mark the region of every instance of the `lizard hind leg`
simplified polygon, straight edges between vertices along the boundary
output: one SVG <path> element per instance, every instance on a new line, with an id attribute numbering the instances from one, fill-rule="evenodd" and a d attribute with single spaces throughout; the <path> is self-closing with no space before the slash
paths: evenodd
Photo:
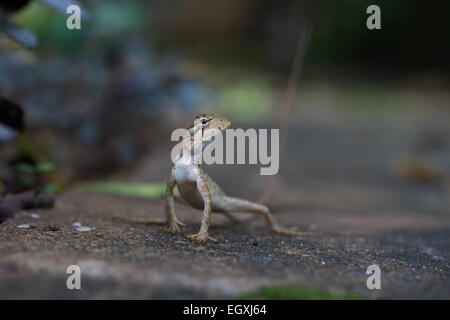
<path id="1" fill-rule="evenodd" d="M 298 232 L 280 225 L 270 212 L 270 211 L 266 206 L 246 200 L 232 197 L 225 196 L 222 200 L 220 204 L 221 209 L 227 213 L 234 212 L 249 213 L 263 215 L 267 223 L 271 229 L 275 232 L 279 234 L 295 236 L 303 235 L 303 233 Z"/>
<path id="2" fill-rule="evenodd" d="M 160 219 L 131 219 L 131 222 L 138 224 L 151 225 L 161 225 L 161 229 L 165 232 L 171 233 L 174 234 L 181 232 L 179 229 L 178 225 L 185 226 L 187 226 L 186 225 L 177 219 L 172 220 L 168 221 L 165 217 Z M 164 226 L 164 225 L 168 225 L 169 226 Z"/>
<path id="3" fill-rule="evenodd" d="M 230 222 L 235 223 L 235 224 L 242 223 L 243 221 L 235 217 L 234 215 L 227 211 L 222 211 L 224 212 L 219 212 L 222 214 L 230 220 Z"/>

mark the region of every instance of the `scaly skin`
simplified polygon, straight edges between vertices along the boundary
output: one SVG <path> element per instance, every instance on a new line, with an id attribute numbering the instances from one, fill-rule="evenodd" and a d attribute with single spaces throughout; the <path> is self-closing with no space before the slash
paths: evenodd
<path id="1" fill-rule="evenodd" d="M 230 213 L 234 212 L 259 214 L 263 215 L 271 229 L 277 233 L 285 235 L 300 235 L 302 234 L 281 226 L 277 222 L 270 212 L 268 208 L 260 204 L 237 198 L 227 196 L 213 180 L 195 163 L 193 153 L 188 151 L 200 146 L 195 144 L 193 137 L 199 134 L 203 136 L 203 146 L 205 140 L 210 141 L 210 138 L 230 125 L 230 121 L 222 117 L 215 115 L 204 114 L 196 117 L 193 124 L 189 129 L 183 139 L 183 149 L 180 153 L 179 157 L 175 161 L 166 185 L 165 208 L 166 216 L 165 220 L 151 220 L 140 222 L 148 224 L 162 224 L 166 225 L 162 230 L 174 234 L 181 233 L 179 225 L 184 226 L 185 224 L 179 221 L 175 214 L 174 205 L 173 190 L 176 184 L 183 199 L 193 207 L 203 211 L 200 230 L 197 234 L 189 235 L 188 238 L 199 243 L 205 243 L 208 239 L 216 243 L 217 240 L 209 236 L 208 231 L 210 224 L 212 212 L 223 213 L 231 219 L 233 219 Z"/>

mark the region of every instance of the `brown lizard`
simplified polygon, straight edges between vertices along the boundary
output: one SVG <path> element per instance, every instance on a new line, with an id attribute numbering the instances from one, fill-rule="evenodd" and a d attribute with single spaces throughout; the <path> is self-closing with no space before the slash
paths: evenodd
<path id="1" fill-rule="evenodd" d="M 194 162 L 194 157 L 191 151 L 197 147 L 194 142 L 194 137 L 199 134 L 203 137 L 200 147 L 204 149 L 205 145 L 211 142 L 213 136 L 228 127 L 231 123 L 228 119 L 216 115 L 206 114 L 195 117 L 194 122 L 183 137 L 183 147 L 175 161 L 167 182 L 165 197 L 165 208 L 166 218 L 162 220 L 152 220 L 140 221 L 140 223 L 151 224 L 166 224 L 164 231 L 174 234 L 181 233 L 179 225 L 186 226 L 175 216 L 173 191 L 176 184 L 182 198 L 193 207 L 203 211 L 200 230 L 197 234 L 189 235 L 188 238 L 197 242 L 205 242 L 209 240 L 217 242 L 217 240 L 209 236 L 208 229 L 210 225 L 212 212 L 222 213 L 232 219 L 231 212 L 251 213 L 262 215 L 273 231 L 280 234 L 289 235 L 300 235 L 300 233 L 281 226 L 279 225 L 266 206 L 242 199 L 227 196 L 221 189 L 201 168 L 198 164 Z"/>

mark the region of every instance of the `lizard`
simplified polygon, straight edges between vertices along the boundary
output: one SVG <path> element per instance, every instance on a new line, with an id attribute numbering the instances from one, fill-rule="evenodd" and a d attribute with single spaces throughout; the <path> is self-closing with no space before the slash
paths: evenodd
<path id="1" fill-rule="evenodd" d="M 161 224 L 166 226 L 162 228 L 165 232 L 174 234 L 181 233 L 180 226 L 186 226 L 175 214 L 173 189 L 177 186 L 181 196 L 190 206 L 203 211 L 199 233 L 187 236 L 189 239 L 199 243 L 204 243 L 208 241 L 218 242 L 215 238 L 209 236 L 208 231 L 211 221 L 211 212 L 223 213 L 232 220 L 237 220 L 229 213 L 249 213 L 262 215 L 271 229 L 277 233 L 285 235 L 301 235 L 301 233 L 282 226 L 278 223 L 266 206 L 246 200 L 226 195 L 213 179 L 194 161 L 195 154 L 191 151 L 197 147 L 204 149 L 218 133 L 226 129 L 231 123 L 227 118 L 212 114 L 203 114 L 196 117 L 193 123 L 187 130 L 183 137 L 181 150 L 175 160 L 166 184 L 165 199 L 165 219 L 139 221 L 139 223 L 150 224 Z M 203 138 L 198 140 L 194 139 L 198 134 Z M 195 145 L 200 142 L 201 146 Z"/>

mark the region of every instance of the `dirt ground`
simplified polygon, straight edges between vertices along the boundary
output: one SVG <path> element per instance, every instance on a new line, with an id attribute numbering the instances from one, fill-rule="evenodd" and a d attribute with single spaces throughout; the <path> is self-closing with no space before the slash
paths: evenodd
<path id="1" fill-rule="evenodd" d="M 163 199 L 139 199 L 71 190 L 59 196 L 54 209 L 25 212 L 0 224 L 0 298 L 89 298 L 161 298 L 232 298 L 262 286 L 281 284 L 321 289 L 336 293 L 345 293 L 368 299 L 396 299 L 403 298 L 450 299 L 450 222 L 448 177 L 444 167 L 444 179 L 435 184 L 412 184 L 397 176 L 390 166 L 390 161 L 400 154 L 414 154 L 423 138 L 432 135 L 448 137 L 450 132 L 443 119 L 441 125 L 424 121 L 422 126 L 399 127 L 388 124 L 382 127 L 369 125 L 349 126 L 314 123 L 301 123 L 291 128 L 288 153 L 282 160 L 282 166 L 269 205 L 280 223 L 311 233 L 302 237 L 290 237 L 273 234 L 259 217 L 236 225 L 220 215 L 214 215 L 210 234 L 220 242 L 199 245 L 186 240 L 186 235 L 198 231 L 201 213 L 182 204 L 176 204 L 177 215 L 187 226 L 181 235 L 174 236 L 163 233 L 157 226 L 136 225 L 126 220 L 130 218 L 158 217 L 163 215 Z M 255 200 L 268 178 L 257 175 L 259 168 L 244 166 L 216 166 L 205 169 L 232 195 Z M 171 167 L 165 150 L 146 158 L 129 179 L 133 181 L 162 181 Z M 381 290 L 367 290 L 365 269 L 374 263 L 381 267 Z M 81 290 L 67 290 L 66 285 L 66 267 L 74 264 L 81 267 Z M 448 164 L 449 140 L 434 153 L 438 160 Z M 81 233 L 73 226 L 76 221 L 92 230 Z M 30 224 L 30 228 L 18 228 L 23 224 Z"/>

